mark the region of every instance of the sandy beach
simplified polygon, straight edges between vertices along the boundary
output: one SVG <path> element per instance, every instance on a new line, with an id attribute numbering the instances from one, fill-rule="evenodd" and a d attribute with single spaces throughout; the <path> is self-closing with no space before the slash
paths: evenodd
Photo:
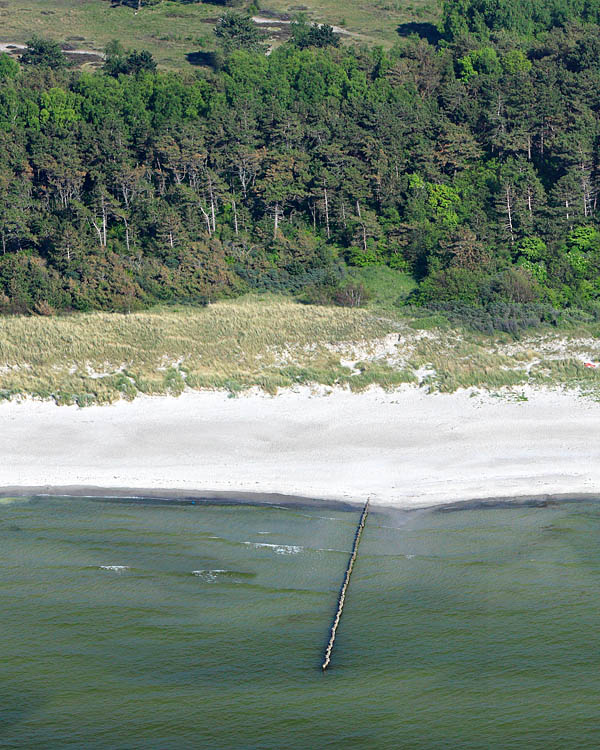
<path id="1" fill-rule="evenodd" d="M 305 389 L 272 397 L 256 393 L 233 399 L 217 392 L 189 392 L 178 398 L 143 398 L 102 407 L 59 407 L 47 402 L 6 403 L 0 406 L 0 486 L 7 492 L 27 488 L 115 488 L 217 492 L 272 493 L 357 502 L 370 496 L 374 503 L 407 507 L 485 498 L 548 494 L 594 494 L 600 491 L 599 405 L 570 393 L 527 390 L 527 401 L 463 392 L 451 395 L 430 395 L 409 387 L 391 394 L 375 389 L 359 395 L 339 390 L 324 396 Z"/>

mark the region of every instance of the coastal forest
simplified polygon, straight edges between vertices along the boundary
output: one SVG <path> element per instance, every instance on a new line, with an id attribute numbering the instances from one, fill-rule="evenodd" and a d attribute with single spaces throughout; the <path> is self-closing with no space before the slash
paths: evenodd
<path id="1" fill-rule="evenodd" d="M 74 67 L 57 43 L 35 36 L 21 56 L 0 55 L 0 312 L 48 315 L 64 311 L 107 310 L 129 311 L 169 302 L 206 303 L 256 290 L 285 293 L 311 304 L 361 305 L 367 297 L 354 271 L 371 267 L 387 268 L 414 279 L 414 289 L 397 303 L 460 311 L 514 304 L 555 316 L 568 310 L 600 311 L 600 2 L 573 0 L 446 0 L 438 25 L 410 23 L 391 48 L 365 45 L 300 17 L 291 24 L 290 39 L 272 49 L 245 10 L 225 7 L 213 30 L 217 51 L 190 50 L 203 64 L 184 72 L 162 71 L 148 52 L 111 43 L 97 72 Z"/>

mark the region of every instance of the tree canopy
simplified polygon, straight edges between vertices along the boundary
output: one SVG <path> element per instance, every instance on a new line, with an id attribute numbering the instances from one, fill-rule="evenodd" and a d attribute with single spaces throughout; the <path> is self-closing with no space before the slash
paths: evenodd
<path id="1" fill-rule="evenodd" d="M 170 300 L 205 301 L 254 289 L 284 291 L 317 301 L 345 299 L 339 291 L 350 268 L 383 265 L 413 275 L 418 284 L 411 301 L 431 305 L 543 304 L 553 308 L 598 307 L 600 300 L 600 224 L 598 206 L 600 164 L 600 28 L 594 24 L 566 24 L 529 39 L 469 33 L 436 46 L 413 36 L 390 50 L 288 42 L 265 56 L 251 26 L 237 14 L 224 28 L 250 29 L 250 43 L 231 43 L 218 71 L 178 74 L 158 72 L 147 54 L 109 46 L 103 72 L 78 72 L 25 54 L 22 64 L 0 55 L 0 310 L 7 312 L 132 308 Z"/>
<path id="2" fill-rule="evenodd" d="M 68 66 L 68 61 L 59 44 L 55 41 L 49 39 L 45 39 L 34 35 L 27 43 L 27 48 L 21 57 L 21 63 L 28 65 L 36 65 L 53 69 L 58 69 Z"/>

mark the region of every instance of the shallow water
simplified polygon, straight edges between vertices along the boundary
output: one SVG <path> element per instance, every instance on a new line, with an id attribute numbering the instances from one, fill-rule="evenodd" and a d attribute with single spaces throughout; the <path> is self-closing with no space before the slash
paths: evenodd
<path id="1" fill-rule="evenodd" d="M 373 512 L 368 519 L 334 651 L 331 670 L 324 676 L 318 669 L 360 511 L 102 502 L 89 499 L 29 498 L 0 504 L 0 748 L 87 748 L 97 750 L 348 748 L 432 750 L 439 748 L 596 748 L 600 743 L 599 637 L 600 506 L 592 503 L 563 504 L 544 508 L 474 509 L 457 512 Z"/>

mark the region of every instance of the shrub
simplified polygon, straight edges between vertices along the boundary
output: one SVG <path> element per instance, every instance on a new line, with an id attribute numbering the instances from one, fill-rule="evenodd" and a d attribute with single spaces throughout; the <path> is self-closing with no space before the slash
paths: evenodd
<path id="1" fill-rule="evenodd" d="M 34 35 L 27 43 L 27 48 L 21 57 L 21 63 L 28 65 L 37 65 L 53 69 L 59 69 L 68 66 L 68 61 L 61 48 L 60 44 L 52 40 L 42 38 Z"/>
<path id="2" fill-rule="evenodd" d="M 361 283 L 349 283 L 338 288 L 333 295 L 334 302 L 339 306 L 348 307 L 360 307 L 368 301 L 369 297 L 368 289 Z"/>

